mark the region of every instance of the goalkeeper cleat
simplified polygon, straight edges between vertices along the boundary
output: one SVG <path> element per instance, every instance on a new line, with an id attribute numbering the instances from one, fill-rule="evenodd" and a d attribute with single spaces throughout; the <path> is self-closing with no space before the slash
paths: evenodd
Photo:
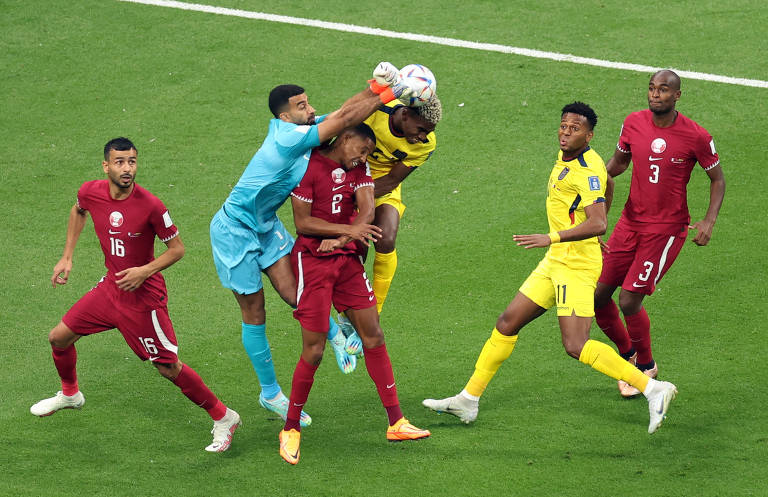
<path id="1" fill-rule="evenodd" d="M 275 399 L 269 400 L 264 398 L 263 394 L 259 394 L 259 402 L 262 407 L 279 415 L 283 421 L 286 421 L 289 404 L 289 399 L 281 392 Z M 302 410 L 300 418 L 300 423 L 301 427 L 307 427 L 313 422 L 310 416 Z"/>
<path id="2" fill-rule="evenodd" d="M 343 334 L 346 338 L 346 352 L 351 355 L 363 355 L 363 344 L 357 332 L 349 319 L 342 313 L 338 313 L 338 324 Z"/>
<path id="3" fill-rule="evenodd" d="M 388 441 L 396 442 L 410 440 L 416 440 L 426 438 L 431 435 L 430 431 L 420 429 L 414 426 L 404 417 L 402 417 L 393 425 L 388 427 L 386 435 Z"/>
<path id="4" fill-rule="evenodd" d="M 287 462 L 293 465 L 298 463 L 300 456 L 300 442 L 301 432 L 294 429 L 289 430 L 281 430 L 279 435 L 280 447 L 279 451 L 282 458 Z"/>
<path id="5" fill-rule="evenodd" d="M 631 398 L 641 394 L 640 390 L 625 382 L 619 380 L 618 384 L 620 393 L 623 397 L 627 398 Z M 658 372 L 658 366 L 655 362 L 653 368 L 642 371 L 645 375 L 653 379 L 657 378 Z"/>
<path id="6" fill-rule="evenodd" d="M 337 332 L 333 339 L 327 339 L 331 345 L 336 358 L 337 365 L 344 374 L 352 373 L 355 370 L 357 361 L 355 355 L 350 355 L 346 350 L 346 338 L 342 332 Z"/>
<path id="7" fill-rule="evenodd" d="M 661 425 L 665 418 L 671 401 L 675 399 L 677 392 L 675 385 L 669 382 L 659 381 L 653 387 L 653 392 L 648 395 L 648 401 L 650 417 L 648 432 L 650 434 L 654 433 Z"/>
<path id="8" fill-rule="evenodd" d="M 424 406 L 437 412 L 438 414 L 445 413 L 453 415 L 457 417 L 466 424 L 468 424 L 476 420 L 478 413 L 478 408 L 479 402 L 474 400 L 469 399 L 460 394 L 455 396 L 443 399 L 425 399 L 422 403 Z"/>
<path id="9" fill-rule="evenodd" d="M 227 408 L 224 417 L 217 421 L 214 421 L 214 425 L 212 430 L 213 442 L 204 449 L 209 452 L 221 452 L 226 451 L 230 447 L 233 435 L 236 429 L 241 426 L 242 422 L 238 413 L 231 409 Z"/>
<path id="10" fill-rule="evenodd" d="M 56 395 L 53 397 L 42 400 L 30 407 L 30 412 L 34 415 L 41 417 L 49 416 L 62 409 L 79 409 L 84 405 L 85 401 L 83 394 L 79 391 L 75 394 L 71 396 L 64 395 L 62 391 L 58 391 Z"/>

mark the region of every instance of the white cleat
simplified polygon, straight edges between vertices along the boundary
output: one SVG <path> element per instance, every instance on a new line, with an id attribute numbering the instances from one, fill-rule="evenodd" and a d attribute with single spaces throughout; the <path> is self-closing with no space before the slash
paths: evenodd
<path id="1" fill-rule="evenodd" d="M 60 390 L 54 397 L 44 399 L 31 406 L 30 409 L 31 414 L 41 417 L 49 416 L 62 409 L 79 409 L 84 405 L 85 401 L 83 394 L 79 391 L 74 396 L 66 396 Z"/>
<path id="2" fill-rule="evenodd" d="M 242 425 L 241 419 L 237 412 L 231 409 L 227 408 L 226 412 L 223 418 L 215 422 L 212 430 L 213 442 L 204 449 L 209 452 L 223 452 L 229 449 L 235 430 Z"/>
<path id="3" fill-rule="evenodd" d="M 653 433 L 660 427 L 666 416 L 671 401 L 675 399 L 677 392 L 676 386 L 670 382 L 660 381 L 654 387 L 654 391 L 649 395 L 648 400 L 650 419 L 648 430 L 649 435 Z"/>
<path id="4" fill-rule="evenodd" d="M 468 424 L 476 420 L 478 413 L 478 408 L 479 402 L 468 399 L 460 394 L 455 396 L 443 399 L 425 399 L 422 403 L 424 406 L 438 413 L 445 413 L 453 415 L 457 417 L 466 424 Z"/>

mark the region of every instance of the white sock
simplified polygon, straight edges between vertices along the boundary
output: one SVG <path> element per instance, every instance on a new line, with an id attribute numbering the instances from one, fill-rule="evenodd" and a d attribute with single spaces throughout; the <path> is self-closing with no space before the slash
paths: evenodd
<path id="1" fill-rule="evenodd" d="M 643 395 L 647 398 L 649 398 L 653 393 L 657 384 L 660 382 L 652 378 L 649 378 L 648 384 L 643 392 Z"/>
<path id="2" fill-rule="evenodd" d="M 478 402 L 480 397 L 470 394 L 465 390 L 467 389 L 463 389 L 460 393 L 459 395 L 463 396 L 466 399 L 474 402 Z"/>

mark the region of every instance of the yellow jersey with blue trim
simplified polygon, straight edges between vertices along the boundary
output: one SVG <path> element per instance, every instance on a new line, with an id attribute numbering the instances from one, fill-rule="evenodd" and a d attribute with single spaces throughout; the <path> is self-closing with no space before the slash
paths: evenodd
<path id="1" fill-rule="evenodd" d="M 567 161 L 563 161 L 563 152 L 559 151 L 557 159 L 549 178 L 546 203 L 546 207 L 550 232 L 567 230 L 586 221 L 585 207 L 598 203 L 605 202 L 605 192 L 607 173 L 604 161 L 592 148 L 588 147 L 579 156 Z M 550 246 L 547 256 L 550 260 L 564 264 L 573 269 L 598 268 L 602 267 L 602 254 L 597 236 L 582 240 L 556 243 Z"/>
<path id="2" fill-rule="evenodd" d="M 409 143 L 404 136 L 397 134 L 392 125 L 392 116 L 397 109 L 404 106 L 398 100 L 383 105 L 364 121 L 373 131 L 376 137 L 376 149 L 368 156 L 368 162 L 373 179 L 385 176 L 391 170 L 395 163 L 400 162 L 409 167 L 419 167 L 431 156 L 436 147 L 436 137 L 434 131 L 428 134 L 425 142 Z"/>

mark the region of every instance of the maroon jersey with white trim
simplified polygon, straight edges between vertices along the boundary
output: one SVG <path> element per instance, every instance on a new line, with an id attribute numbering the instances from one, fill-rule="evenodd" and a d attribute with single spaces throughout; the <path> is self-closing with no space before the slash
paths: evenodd
<path id="1" fill-rule="evenodd" d="M 110 196 L 108 180 L 96 180 L 83 183 L 77 194 L 77 205 L 82 209 L 89 211 L 93 220 L 94 228 L 104 254 L 107 273 L 105 277 L 113 291 L 113 295 L 121 304 L 140 309 L 151 309 L 167 306 L 167 292 L 163 276 L 158 272 L 146 279 L 142 285 L 133 292 L 121 291 L 116 285 L 115 273 L 131 267 L 142 266 L 154 260 L 154 240 L 156 236 L 165 242 L 177 236 L 178 230 L 172 221 L 164 204 L 154 195 L 136 183 L 130 196 L 117 201 Z"/>
<path id="2" fill-rule="evenodd" d="M 311 203 L 311 216 L 336 224 L 351 224 L 356 216 L 355 192 L 361 187 L 374 187 L 368 164 L 360 165 L 349 170 L 345 170 L 340 164 L 324 156 L 316 150 L 311 155 L 306 173 L 291 195 L 300 200 Z M 351 241 L 343 247 L 328 253 L 318 253 L 317 249 L 324 238 L 299 234 L 295 244 L 296 250 L 301 251 L 308 251 L 317 256 L 322 256 L 356 252 L 355 242 Z"/>
<path id="3" fill-rule="evenodd" d="M 679 112 L 672 127 L 659 128 L 653 123 L 651 110 L 646 109 L 628 115 L 624 122 L 617 147 L 620 151 L 632 153 L 632 172 L 630 192 L 622 214 L 633 231 L 666 234 L 685 234 L 690 220 L 687 202 L 687 187 L 693 167 L 697 161 L 704 170 L 719 166 L 719 158 L 712 138 L 708 132 L 694 121 Z"/>

